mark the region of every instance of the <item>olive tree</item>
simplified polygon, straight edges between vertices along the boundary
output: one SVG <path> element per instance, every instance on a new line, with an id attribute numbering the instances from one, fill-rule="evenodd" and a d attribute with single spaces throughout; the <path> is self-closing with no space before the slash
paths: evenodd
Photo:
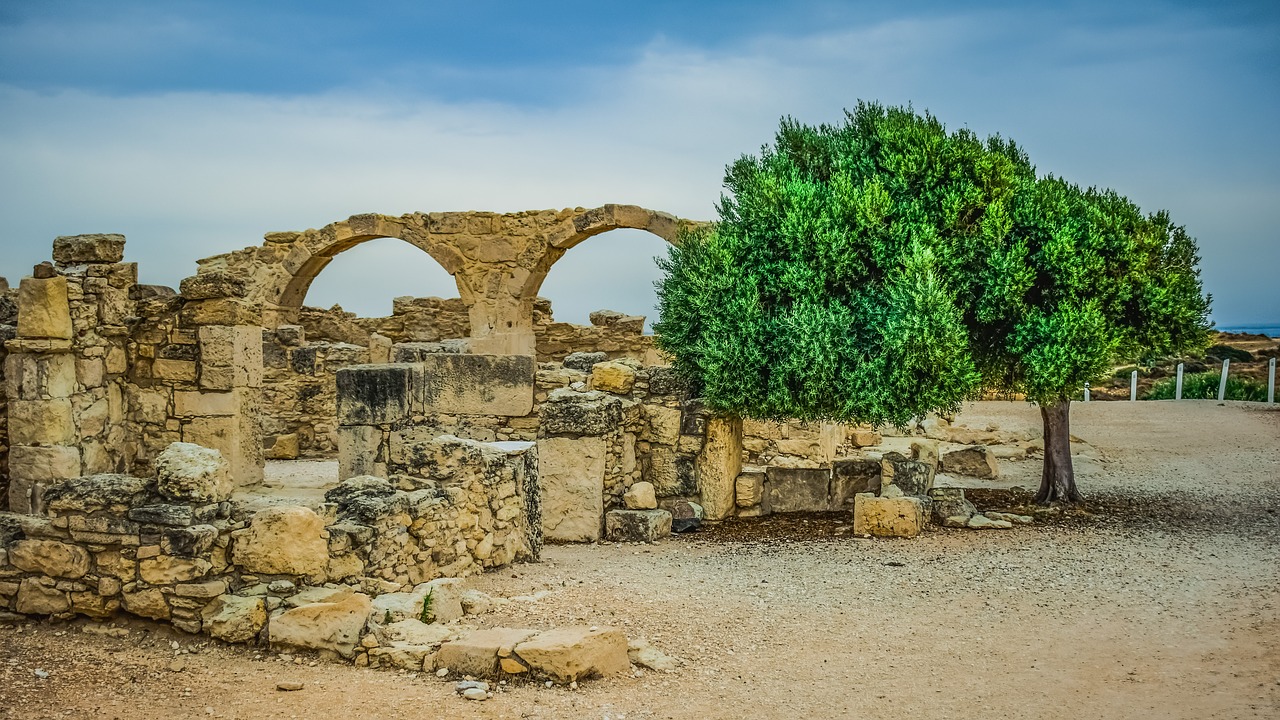
<path id="1" fill-rule="evenodd" d="M 1041 407 L 1046 453 L 1039 502 L 1079 502 L 1070 457 L 1068 420 L 1071 395 L 1119 361 L 1197 350 L 1207 344 L 1209 299 L 1201 291 L 1196 244 L 1162 212 L 1146 216 L 1132 202 L 1109 190 L 1085 189 L 1053 177 L 1039 177 L 1021 148 L 999 136 L 982 139 L 968 130 L 948 131 L 935 117 L 863 102 L 839 125 L 806 126 L 785 118 L 772 144 L 729 165 L 717 223 L 687 232 L 660 262 L 658 342 L 712 409 L 759 419 L 819 419 L 900 426 L 929 412 L 951 412 L 988 390 L 1021 393 Z"/>

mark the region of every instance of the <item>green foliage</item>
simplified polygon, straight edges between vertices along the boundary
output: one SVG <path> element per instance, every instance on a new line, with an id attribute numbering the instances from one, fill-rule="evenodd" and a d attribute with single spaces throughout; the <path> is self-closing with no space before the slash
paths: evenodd
<path id="1" fill-rule="evenodd" d="M 660 263 L 658 343 L 675 358 L 675 365 L 714 409 L 749 417 L 819 419 L 900 424 L 929 411 L 951 411 L 984 389 L 1020 392 L 1041 403 L 1068 397 L 1119 363 L 1155 353 L 1174 354 L 1195 351 L 1207 345 L 1208 298 L 1201 294 L 1195 243 L 1162 212 L 1148 216 L 1115 192 L 1081 188 L 1054 177 L 1040 178 L 1019 146 L 998 136 L 982 140 L 968 130 L 949 132 L 929 114 L 861 102 L 841 125 L 809 127 L 784 118 L 773 144 L 728 166 L 717 224 L 688 232 Z"/>
<path id="2" fill-rule="evenodd" d="M 1217 371 L 1183 375 L 1183 399 L 1202 399 L 1217 400 L 1221 376 Z M 1242 401 L 1265 402 L 1267 395 L 1266 383 L 1246 378 L 1236 378 L 1228 375 L 1225 399 Z M 1171 400 L 1175 398 L 1176 390 L 1176 378 L 1159 381 L 1142 396 L 1143 400 Z"/>
<path id="3" fill-rule="evenodd" d="M 419 619 L 423 624 L 431 624 L 434 620 L 434 612 L 432 608 L 433 594 L 433 590 L 424 595 L 422 610 L 421 608 Z"/>

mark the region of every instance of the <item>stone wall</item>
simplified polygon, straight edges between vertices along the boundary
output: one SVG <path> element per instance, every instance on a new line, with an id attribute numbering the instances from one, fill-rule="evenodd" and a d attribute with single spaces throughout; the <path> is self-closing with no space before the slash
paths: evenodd
<path id="1" fill-rule="evenodd" d="M 5 377 L 5 362 L 7 355 L 6 343 L 16 336 L 17 309 L 16 290 L 10 288 L 6 279 L 0 276 L 0 511 L 8 508 L 9 471 L 8 466 L 9 445 L 7 395 Z"/>
<path id="2" fill-rule="evenodd" d="M 531 445 L 494 447 L 450 437 L 417 444 L 418 474 L 401 477 L 397 486 L 378 478 L 351 478 L 328 493 L 327 503 L 315 509 L 299 506 L 240 508 L 231 501 L 227 468 L 217 452 L 191 445 L 175 444 L 160 457 L 158 480 L 111 473 L 60 481 L 45 487 L 41 515 L 0 514 L 0 609 L 30 614 L 107 616 L 118 610 L 168 622 L 187 632 L 203 632 L 237 643 L 276 635 L 271 625 L 299 602 L 280 597 L 312 585 L 311 602 L 345 589 L 343 597 L 412 591 L 415 585 L 441 577 L 458 577 L 518 560 L 538 557 L 536 458 Z"/>

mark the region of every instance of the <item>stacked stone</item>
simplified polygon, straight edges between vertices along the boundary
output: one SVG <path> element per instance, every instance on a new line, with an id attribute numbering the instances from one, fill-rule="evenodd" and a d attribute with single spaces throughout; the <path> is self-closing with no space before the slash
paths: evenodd
<path id="1" fill-rule="evenodd" d="M 337 454 L 336 431 L 336 374 L 339 369 L 356 365 L 387 361 L 388 357 L 372 358 L 370 347 L 340 342 L 309 341 L 303 328 L 295 325 L 282 325 L 274 331 L 263 331 L 263 407 L 272 409 L 263 415 L 261 428 L 268 457 L 272 459 L 295 459 L 299 457 L 331 457 Z"/>
<path id="2" fill-rule="evenodd" d="M 7 394 L 5 376 L 5 362 L 8 352 L 6 343 L 16 337 L 17 308 L 16 289 L 11 289 L 6 279 L 0 276 L 0 510 L 7 508 L 9 500 L 9 476 L 8 463 L 9 447 Z"/>

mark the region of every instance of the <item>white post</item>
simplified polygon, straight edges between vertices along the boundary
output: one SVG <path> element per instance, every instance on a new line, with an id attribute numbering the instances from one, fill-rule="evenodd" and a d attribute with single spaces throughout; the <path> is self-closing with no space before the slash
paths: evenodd
<path id="1" fill-rule="evenodd" d="M 1138 371 L 1136 370 L 1131 372 L 1130 384 L 1131 396 L 1130 400 L 1133 402 L 1137 400 L 1137 391 Z"/>
<path id="2" fill-rule="evenodd" d="M 1177 366 L 1176 375 L 1176 383 L 1175 400 L 1182 400 L 1184 364 L 1180 362 Z"/>
<path id="3" fill-rule="evenodd" d="M 1088 382 L 1084 383 L 1083 400 L 1085 402 L 1090 402 L 1091 399 L 1090 386 Z"/>
<path id="4" fill-rule="evenodd" d="M 1267 401 L 1270 405 L 1275 403 L 1275 393 L 1276 369 L 1277 359 L 1273 357 L 1269 360 L 1268 381 L 1268 388 Z"/>
<path id="5" fill-rule="evenodd" d="M 1224 359 L 1221 372 L 1220 385 L 1218 395 L 1218 401 L 1220 402 L 1224 401 L 1229 368 L 1230 358 Z"/>

